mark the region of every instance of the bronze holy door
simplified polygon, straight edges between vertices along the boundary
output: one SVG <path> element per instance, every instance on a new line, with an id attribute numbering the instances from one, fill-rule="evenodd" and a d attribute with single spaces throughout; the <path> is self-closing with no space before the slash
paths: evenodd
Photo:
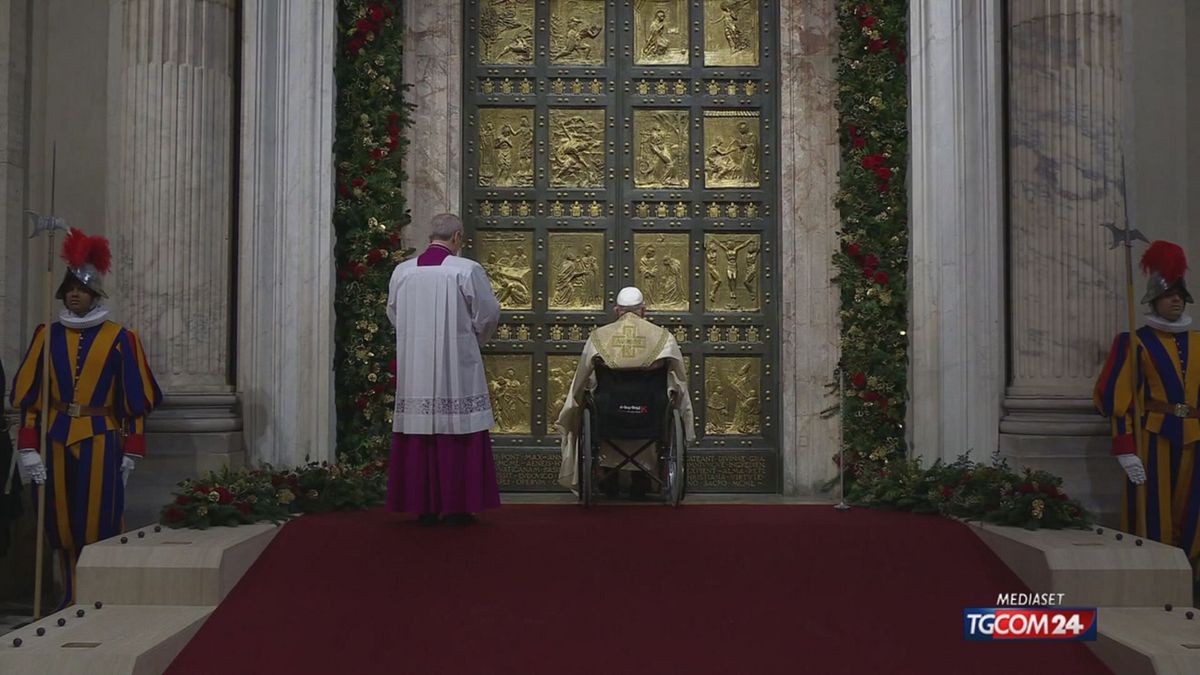
<path id="1" fill-rule="evenodd" d="M 496 337 L 484 351 L 497 425 L 493 432 L 501 487 L 511 490 L 555 489 L 560 457 L 554 423 L 590 329 L 609 321 L 616 291 L 635 284 L 646 294 L 652 320 L 673 330 L 688 360 L 698 439 L 689 449 L 688 484 L 692 491 L 769 492 L 779 491 L 778 310 L 776 295 L 778 174 L 777 61 L 778 0 L 465 0 L 463 211 L 468 230 L 467 254 L 483 264 L 505 311 Z"/>

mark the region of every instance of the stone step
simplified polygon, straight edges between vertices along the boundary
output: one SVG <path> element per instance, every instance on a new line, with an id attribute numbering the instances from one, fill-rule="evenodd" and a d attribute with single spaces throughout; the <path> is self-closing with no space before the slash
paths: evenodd
<path id="1" fill-rule="evenodd" d="M 219 527 L 206 530 L 173 529 L 147 527 L 86 546 L 77 567 L 77 603 L 86 607 L 97 601 L 117 605 L 165 605 L 216 606 L 233 588 L 275 536 L 280 527 L 269 524 L 255 524 L 236 527 Z"/>
<path id="2" fill-rule="evenodd" d="M 215 607 L 177 606 L 126 606 L 105 604 L 99 610 L 91 606 L 77 605 L 5 635 L 0 642 L 0 673 L 24 674 L 51 673 L 58 675 L 155 675 L 162 674 L 212 613 Z M 46 630 L 43 636 L 37 636 L 38 627 Z M 58 619 L 64 620 L 65 626 L 57 626 Z M 84 617 L 76 616 L 79 609 L 84 611 Z M 20 640 L 20 646 L 14 646 L 14 640 Z"/>
<path id="3" fill-rule="evenodd" d="M 1145 539 L 1140 540 L 1133 535 L 1105 528 L 1100 535 L 1094 530 L 1031 530 L 970 522 L 966 523 L 1034 593 L 1063 593 L 1066 606 L 1087 607 L 1161 607 L 1169 603 L 1179 608 L 1192 605 L 1192 570 L 1182 549 Z"/>
<path id="4" fill-rule="evenodd" d="M 1151 608 L 1101 607 L 1098 611 L 1098 640 L 1087 643 L 1094 653 L 1115 673 L 1122 675 L 1194 675 L 1200 672 L 1200 610 L 1185 605 L 1166 612 L 1163 607 Z M 1193 619 L 1186 618 L 1188 611 L 1192 613 Z"/>

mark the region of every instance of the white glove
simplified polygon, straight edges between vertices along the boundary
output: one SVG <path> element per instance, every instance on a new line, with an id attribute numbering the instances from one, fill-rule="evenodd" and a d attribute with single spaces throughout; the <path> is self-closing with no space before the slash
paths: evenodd
<path id="1" fill-rule="evenodd" d="M 43 484 L 47 476 L 46 469 L 41 457 L 37 450 L 31 449 L 21 449 L 19 459 L 18 470 L 23 482 L 28 483 L 32 482 L 38 484 Z"/>
<path id="2" fill-rule="evenodd" d="M 1122 454 L 1117 456 L 1118 461 L 1127 474 L 1130 481 L 1138 485 L 1145 483 L 1146 475 L 1144 467 L 1138 456 L 1134 454 Z"/>
<path id="3" fill-rule="evenodd" d="M 124 455 L 121 467 L 121 472 L 123 487 L 127 484 L 128 478 L 130 474 L 136 467 L 136 461 L 129 455 Z"/>

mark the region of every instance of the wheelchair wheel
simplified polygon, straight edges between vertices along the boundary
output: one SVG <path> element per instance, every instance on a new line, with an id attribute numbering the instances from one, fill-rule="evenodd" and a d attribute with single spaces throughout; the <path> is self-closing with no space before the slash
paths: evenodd
<path id="1" fill-rule="evenodd" d="M 684 497 L 686 490 L 686 451 L 682 420 L 678 410 L 673 410 L 670 432 L 666 471 L 665 492 L 666 501 L 673 507 L 677 507 Z"/>
<path id="2" fill-rule="evenodd" d="M 593 480 L 594 476 L 592 457 L 592 438 L 590 409 L 583 411 L 581 432 L 577 440 L 577 473 L 579 485 L 579 503 L 586 508 L 592 503 Z"/>

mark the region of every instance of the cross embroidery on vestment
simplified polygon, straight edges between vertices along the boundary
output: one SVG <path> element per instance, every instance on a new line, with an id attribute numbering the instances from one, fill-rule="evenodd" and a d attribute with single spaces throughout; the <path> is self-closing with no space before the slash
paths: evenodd
<path id="1" fill-rule="evenodd" d="M 631 325 L 622 326 L 622 335 L 613 336 L 610 340 L 609 347 L 612 349 L 619 349 L 622 357 L 630 358 L 637 355 L 637 350 L 646 347 L 646 338 L 636 334 L 636 328 Z"/>

